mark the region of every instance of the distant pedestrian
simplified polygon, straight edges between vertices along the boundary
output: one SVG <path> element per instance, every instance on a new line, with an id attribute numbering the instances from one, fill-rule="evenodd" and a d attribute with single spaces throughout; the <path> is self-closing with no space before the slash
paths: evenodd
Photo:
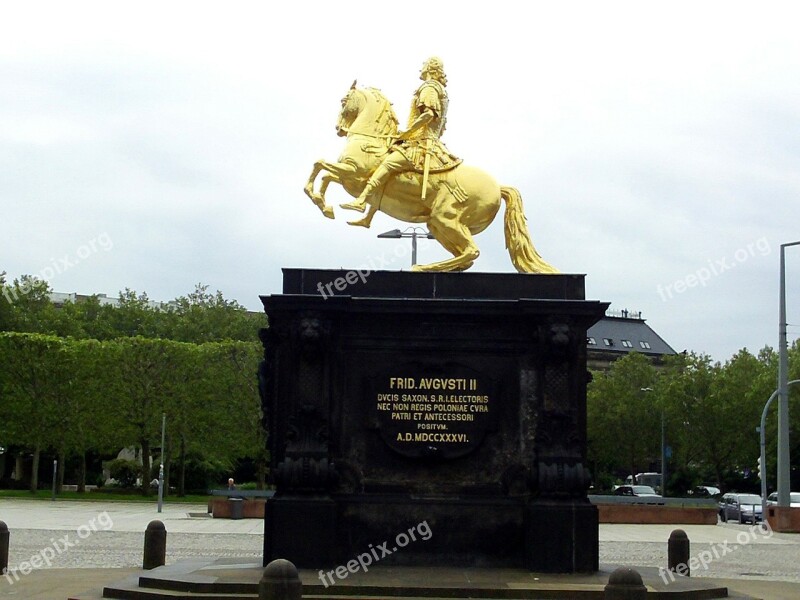
<path id="1" fill-rule="evenodd" d="M 228 481 L 228 490 L 231 491 L 232 491 L 237 489 L 233 478 L 229 478 Z"/>

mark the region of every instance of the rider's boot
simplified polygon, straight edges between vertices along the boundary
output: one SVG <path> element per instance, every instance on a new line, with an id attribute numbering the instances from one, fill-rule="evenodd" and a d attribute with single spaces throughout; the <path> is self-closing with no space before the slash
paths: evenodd
<path id="1" fill-rule="evenodd" d="M 373 178 L 370 178 L 361 194 L 359 196 L 354 202 L 340 204 L 340 208 L 355 210 L 363 213 L 367 207 L 368 201 L 375 191 L 380 185 L 380 183 L 373 180 Z"/>
<path id="2" fill-rule="evenodd" d="M 340 204 L 340 208 L 355 210 L 360 212 L 364 212 L 370 199 L 382 188 L 385 180 L 390 175 L 391 170 L 382 164 L 374 172 L 367 182 L 363 190 L 355 202 Z"/>
<path id="3" fill-rule="evenodd" d="M 348 225 L 359 226 L 369 228 L 371 224 L 373 217 L 377 211 L 377 208 L 370 204 L 366 215 L 361 219 L 353 221 L 348 221 Z"/>

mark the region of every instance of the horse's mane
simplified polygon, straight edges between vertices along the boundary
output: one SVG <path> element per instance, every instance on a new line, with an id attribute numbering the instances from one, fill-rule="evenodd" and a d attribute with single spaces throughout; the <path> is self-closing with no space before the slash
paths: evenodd
<path id="1" fill-rule="evenodd" d="M 363 90 L 366 96 L 368 93 L 379 105 L 379 109 L 375 121 L 377 131 L 382 135 L 394 135 L 398 130 L 399 123 L 391 103 L 379 89 L 370 87 Z"/>

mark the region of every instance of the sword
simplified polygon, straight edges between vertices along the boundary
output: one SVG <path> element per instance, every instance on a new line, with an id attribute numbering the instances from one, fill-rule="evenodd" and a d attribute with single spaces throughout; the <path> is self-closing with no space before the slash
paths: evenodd
<path id="1" fill-rule="evenodd" d="M 426 197 L 430 166 L 430 158 L 431 142 L 430 138 L 426 138 L 425 153 L 423 172 L 422 188 L 421 195 L 421 200 L 425 201 Z"/>

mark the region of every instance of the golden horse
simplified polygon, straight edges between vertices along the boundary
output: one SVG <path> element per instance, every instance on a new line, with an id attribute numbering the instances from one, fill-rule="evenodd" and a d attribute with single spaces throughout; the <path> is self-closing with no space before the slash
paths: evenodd
<path id="1" fill-rule="evenodd" d="M 474 235 L 486 229 L 496 216 L 502 200 L 506 202 L 504 227 L 506 244 L 512 262 L 519 272 L 534 273 L 558 273 L 556 269 L 543 260 L 534 247 L 529 235 L 520 193 L 514 188 L 499 185 L 491 176 L 477 168 L 462 163 L 451 170 L 428 175 L 426 199 L 422 200 L 422 174 L 414 172 L 400 173 L 388 181 L 375 204 L 367 208 L 371 212 L 379 210 L 399 220 L 412 223 L 425 223 L 432 236 L 454 257 L 443 261 L 411 267 L 415 271 L 464 271 L 474 264 L 480 253 L 473 239 Z M 390 102 L 375 88 L 357 89 L 355 81 L 344 98 L 336 129 L 339 136 L 346 136 L 347 140 L 344 150 L 335 164 L 322 160 L 316 162 L 304 190 L 326 217 L 334 219 L 333 208 L 326 203 L 325 195 L 330 182 L 339 183 L 352 197 L 358 197 L 370 176 L 398 136 L 398 122 Z M 314 189 L 317 176 L 326 171 L 318 191 Z"/>

